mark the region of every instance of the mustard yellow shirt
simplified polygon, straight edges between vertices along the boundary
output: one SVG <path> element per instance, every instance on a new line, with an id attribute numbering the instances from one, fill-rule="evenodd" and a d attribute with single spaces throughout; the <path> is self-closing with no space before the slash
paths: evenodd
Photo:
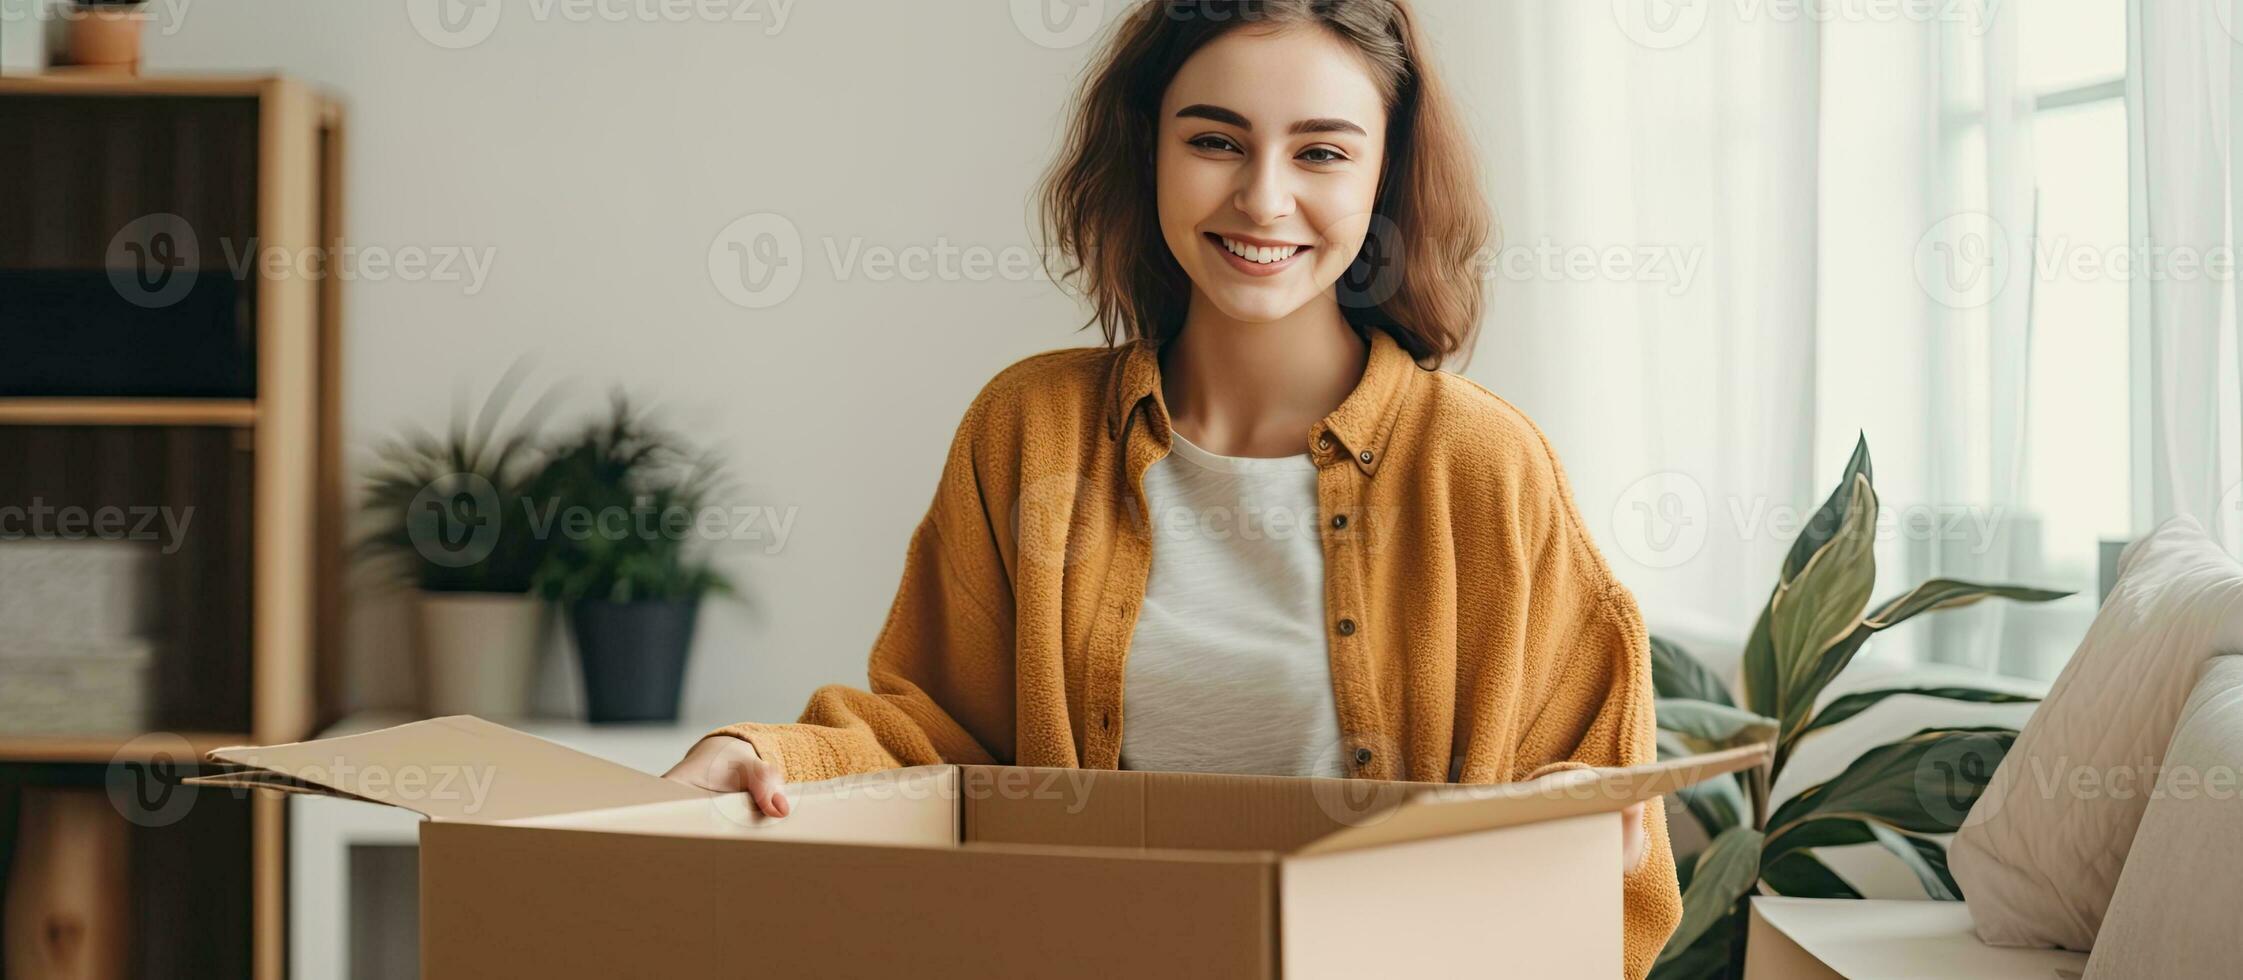
<path id="1" fill-rule="evenodd" d="M 1366 371 L 1352 394 L 1303 436 L 1316 469 L 1332 681 L 1347 763 L 1362 778 L 1489 783 L 1526 779 L 1555 768 L 1643 764 L 1656 758 L 1648 637 L 1632 595 L 1615 581 L 1581 521 L 1557 458 L 1541 433 L 1518 409 L 1464 377 L 1420 366 L 1386 332 L 1373 330 Z M 910 539 L 899 589 L 869 657 L 869 690 L 836 685 L 817 690 L 796 724 L 742 723 L 719 731 L 746 739 L 791 780 L 816 780 L 859 771 L 943 762 L 1117 769 L 1126 709 L 1123 665 L 1145 588 L 1152 550 L 1141 477 L 1172 440 L 1155 347 L 1139 339 L 1114 347 L 1062 349 L 1032 356 L 1001 371 L 975 398 L 956 432 L 930 508 Z M 1682 910 L 1661 801 L 1646 805 L 1646 859 L 1624 879 L 1627 977 L 1644 977 Z"/>

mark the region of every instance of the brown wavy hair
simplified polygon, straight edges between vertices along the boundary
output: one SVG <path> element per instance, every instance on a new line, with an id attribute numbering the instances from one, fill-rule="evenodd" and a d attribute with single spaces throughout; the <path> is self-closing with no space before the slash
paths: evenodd
<path id="1" fill-rule="evenodd" d="M 1493 224 L 1479 186 L 1473 149 L 1454 104 L 1429 63 L 1415 19 L 1404 0 L 1147 0 L 1123 17 L 1081 84 L 1062 152 L 1044 177 L 1038 196 L 1047 249 L 1066 262 L 1056 278 L 1084 292 L 1107 344 L 1143 337 L 1162 343 L 1183 327 L 1192 283 L 1163 240 L 1157 210 L 1155 160 L 1159 104 L 1170 82 L 1190 55 L 1233 29 L 1316 24 L 1354 46 L 1368 67 L 1388 113 L 1385 166 L 1364 248 L 1334 287 L 1347 320 L 1360 332 L 1383 329 L 1423 364 L 1436 362 L 1470 347 L 1485 301 L 1475 262 Z"/>

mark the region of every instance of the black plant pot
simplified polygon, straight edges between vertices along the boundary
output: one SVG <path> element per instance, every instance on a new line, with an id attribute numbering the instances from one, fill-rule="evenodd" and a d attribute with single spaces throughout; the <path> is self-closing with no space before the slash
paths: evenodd
<path id="1" fill-rule="evenodd" d="M 627 602 L 579 601 L 569 605 L 568 614 L 584 678 L 588 720 L 593 723 L 664 722 L 677 720 L 685 667 L 696 625 L 699 597 L 688 599 Z"/>

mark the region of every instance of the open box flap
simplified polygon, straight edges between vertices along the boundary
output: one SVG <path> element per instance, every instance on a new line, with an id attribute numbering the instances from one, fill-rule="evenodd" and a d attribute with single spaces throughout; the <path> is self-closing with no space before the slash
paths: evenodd
<path id="1" fill-rule="evenodd" d="M 1352 819 L 1349 825 L 1292 851 L 1298 855 L 1316 855 L 1612 811 L 1709 779 L 1767 763 L 1771 751 L 1763 744 L 1673 759 L 1640 766 L 1566 770 L 1527 782 L 1473 785 L 1444 785 L 1415 790 L 1388 806 L 1367 809 Z"/>
<path id="2" fill-rule="evenodd" d="M 225 747 L 208 752 L 209 760 L 244 766 L 246 770 L 191 778 L 190 783 L 319 793 L 400 807 L 437 820 L 493 822 L 586 810 L 711 797 L 708 792 L 648 774 L 474 717 L 461 715 L 415 722 L 367 733 L 279 745 Z"/>

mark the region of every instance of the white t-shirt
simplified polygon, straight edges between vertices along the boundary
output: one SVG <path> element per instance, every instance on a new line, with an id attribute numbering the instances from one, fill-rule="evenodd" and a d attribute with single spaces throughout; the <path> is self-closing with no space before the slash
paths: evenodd
<path id="1" fill-rule="evenodd" d="M 1317 469 L 1307 454 L 1276 458 L 1227 457 L 1210 453 L 1172 432 L 1171 452 L 1148 468 L 1143 481 L 1153 532 L 1151 567 L 1125 667 L 1121 766 L 1126 769 L 1340 777 L 1346 775 L 1324 630 L 1324 573 L 1317 500 Z"/>

